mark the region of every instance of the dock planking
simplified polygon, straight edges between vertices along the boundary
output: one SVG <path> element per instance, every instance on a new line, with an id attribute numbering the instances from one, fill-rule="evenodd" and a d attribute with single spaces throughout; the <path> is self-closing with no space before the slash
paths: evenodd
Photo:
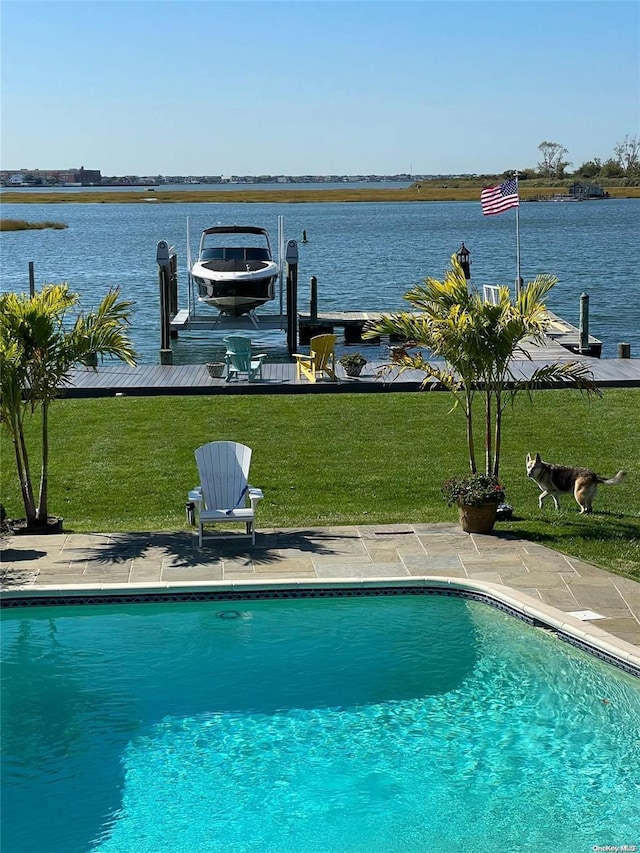
<path id="1" fill-rule="evenodd" d="M 119 394 L 134 396 L 177 395 L 336 393 L 404 392 L 418 390 L 424 378 L 424 373 L 414 370 L 400 372 L 395 368 L 382 375 L 381 371 L 387 361 L 369 361 L 359 378 L 347 377 L 341 367 L 337 366 L 337 383 L 324 378 L 315 383 L 296 379 L 295 364 L 287 362 L 266 362 L 263 366 L 263 379 L 249 382 L 245 379 L 229 381 L 211 378 L 204 365 L 140 365 L 133 367 L 117 363 L 102 365 L 96 368 L 78 368 L 72 372 L 69 383 L 62 389 L 62 396 L 73 398 L 104 397 Z M 513 359 L 511 366 L 514 377 L 527 380 L 542 363 L 566 362 L 575 361 L 585 364 L 592 372 L 596 383 L 601 387 L 640 387 L 640 359 L 600 359 L 573 355 L 560 347 L 562 352 L 556 354 L 555 347 L 537 349 L 532 358 Z M 549 387 L 565 387 L 563 383 Z"/>

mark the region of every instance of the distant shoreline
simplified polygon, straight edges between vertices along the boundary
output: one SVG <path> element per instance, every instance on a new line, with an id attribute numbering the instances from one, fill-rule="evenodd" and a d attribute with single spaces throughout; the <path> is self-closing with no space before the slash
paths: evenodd
<path id="1" fill-rule="evenodd" d="M 466 187 L 431 187 L 423 185 L 400 189 L 388 188 L 336 189 L 326 190 L 318 189 L 248 190 L 180 191 L 170 191 L 154 188 L 152 192 L 148 190 L 109 192 L 81 192 L 69 194 L 33 191 L 29 193 L 3 192 L 0 196 L 2 204 L 76 204 L 80 203 L 101 204 L 105 203 L 132 204 L 160 203 L 167 204 L 222 203 L 273 203 L 288 204 L 321 203 L 358 203 L 464 201 L 479 202 L 481 190 L 480 186 Z M 566 193 L 566 187 L 529 187 L 520 183 L 520 196 L 522 200 L 543 196 L 562 195 Z M 640 198 L 640 187 L 603 187 L 612 198 Z"/>

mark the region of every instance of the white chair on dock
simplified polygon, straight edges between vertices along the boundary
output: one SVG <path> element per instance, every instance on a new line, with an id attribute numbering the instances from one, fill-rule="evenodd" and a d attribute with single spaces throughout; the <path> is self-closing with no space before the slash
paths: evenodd
<path id="1" fill-rule="evenodd" d="M 229 441 L 216 441 L 204 445 L 194 451 L 201 485 L 189 492 L 189 501 L 194 504 L 196 523 L 198 527 L 199 547 L 202 547 L 204 535 L 203 531 L 204 525 L 225 524 L 232 522 L 240 522 L 246 524 L 246 535 L 250 537 L 255 545 L 255 509 L 257 504 L 263 497 L 262 491 L 248 484 L 248 479 L 252 450 L 243 444 Z M 221 534 L 220 538 L 230 538 Z"/>
<path id="2" fill-rule="evenodd" d="M 494 305 L 500 305 L 500 287 L 491 285 L 483 285 L 483 297 L 485 302 L 488 302 Z"/>

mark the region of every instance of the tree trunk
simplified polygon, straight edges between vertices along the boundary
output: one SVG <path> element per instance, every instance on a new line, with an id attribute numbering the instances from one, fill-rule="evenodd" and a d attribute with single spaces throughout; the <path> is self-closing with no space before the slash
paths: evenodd
<path id="1" fill-rule="evenodd" d="M 42 405 L 42 447 L 41 474 L 39 492 L 39 499 L 36 517 L 40 522 L 46 523 L 48 516 L 48 458 L 49 454 L 48 437 L 48 417 L 49 401 L 45 400 Z"/>
<path id="2" fill-rule="evenodd" d="M 466 395 L 466 409 L 467 435 L 468 455 L 471 473 L 473 474 L 477 473 L 473 436 L 473 429 L 472 406 L 470 395 Z"/>
<path id="3" fill-rule="evenodd" d="M 485 473 L 490 476 L 493 467 L 492 454 L 492 416 L 491 393 L 488 387 L 485 391 Z"/>
<path id="4" fill-rule="evenodd" d="M 28 456 L 21 419 L 16 417 L 12 422 L 12 430 L 14 438 L 14 443 L 17 471 L 19 477 L 21 492 L 28 526 L 34 524 L 36 520 L 36 509 L 29 467 Z"/>
<path id="5" fill-rule="evenodd" d="M 501 437 L 502 415 L 503 407 L 501 403 L 501 397 L 499 393 L 496 396 L 495 436 L 494 443 L 494 457 L 493 472 L 494 476 L 499 477 L 500 454 L 501 448 Z"/>

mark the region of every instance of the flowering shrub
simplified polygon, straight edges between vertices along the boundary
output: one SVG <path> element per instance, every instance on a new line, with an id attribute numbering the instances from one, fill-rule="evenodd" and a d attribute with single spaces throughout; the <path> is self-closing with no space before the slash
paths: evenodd
<path id="1" fill-rule="evenodd" d="M 338 358 L 338 362 L 345 368 L 356 368 L 354 369 L 362 368 L 367 362 L 366 358 L 359 352 L 349 353 L 344 354 Z"/>
<path id="2" fill-rule="evenodd" d="M 471 475 L 452 477 L 443 484 L 442 489 L 443 496 L 449 505 L 456 504 L 462 504 L 470 506 L 479 506 L 487 502 L 502 503 L 505 498 L 504 487 L 495 476 L 482 474 L 475 474 Z"/>

